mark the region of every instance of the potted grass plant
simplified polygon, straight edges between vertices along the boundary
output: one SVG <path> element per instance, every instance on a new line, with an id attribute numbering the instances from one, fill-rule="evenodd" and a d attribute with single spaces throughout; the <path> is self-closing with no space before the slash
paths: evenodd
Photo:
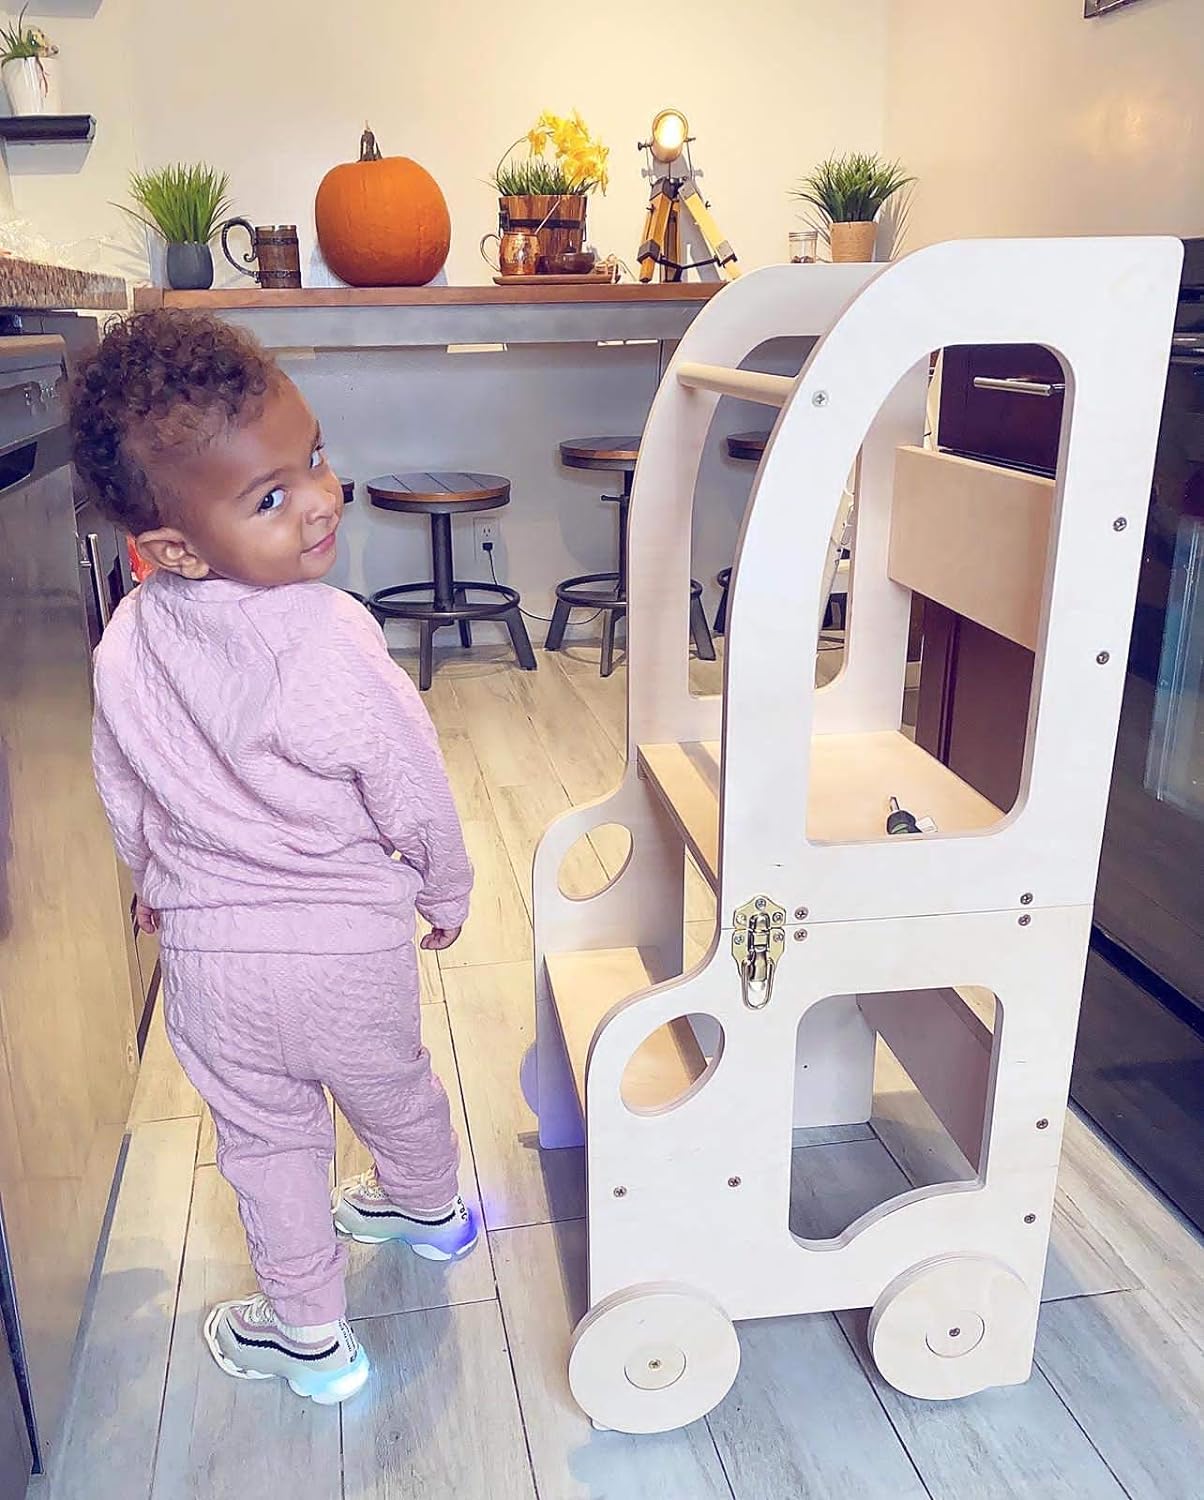
<path id="1" fill-rule="evenodd" d="M 0 72 L 14 116 L 57 115 L 61 110 L 57 55 L 58 49 L 40 28 L 25 25 L 26 5 L 16 21 L 0 25 Z"/>
<path id="2" fill-rule="evenodd" d="M 124 210 L 165 240 L 167 248 L 166 261 L 168 283 L 177 290 L 207 289 L 212 286 L 214 270 L 210 242 L 228 208 L 228 176 L 203 163 L 189 164 L 172 164 L 150 172 L 130 174 L 130 193 L 138 207 Z"/>
<path id="3" fill-rule="evenodd" d="M 879 212 L 892 196 L 916 180 L 907 175 L 899 162 L 886 160 L 875 154 L 852 152 L 829 158 L 819 164 L 802 182 L 794 194 L 814 211 L 810 221 L 829 239 L 832 260 L 836 262 L 873 261 Z"/>
<path id="4" fill-rule="evenodd" d="M 595 191 L 607 191 L 609 149 L 595 139 L 577 111 L 565 118 L 544 112 L 530 131 L 507 150 L 490 180 L 499 195 L 499 232 L 504 235 L 508 229 L 526 229 L 535 232 L 540 244 L 540 271 L 552 269 L 564 254 L 579 254 L 583 247 L 588 196 Z M 526 155 L 517 155 L 525 145 Z"/>

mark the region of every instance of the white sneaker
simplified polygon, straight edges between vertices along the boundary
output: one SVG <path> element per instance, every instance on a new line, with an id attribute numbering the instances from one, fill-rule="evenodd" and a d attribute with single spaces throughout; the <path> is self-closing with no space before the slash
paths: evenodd
<path id="1" fill-rule="evenodd" d="M 393 1240 L 405 1241 L 422 1258 L 438 1261 L 456 1260 L 468 1255 L 477 1244 L 478 1232 L 472 1214 L 459 1194 L 444 1208 L 430 1213 L 405 1210 L 389 1201 L 372 1168 L 340 1186 L 335 1191 L 333 1209 L 336 1229 L 362 1243 L 382 1243 Z"/>
<path id="2" fill-rule="evenodd" d="M 204 1326 L 205 1341 L 216 1363 L 226 1373 L 239 1379 L 285 1378 L 295 1393 L 323 1405 L 337 1404 L 356 1394 L 365 1384 L 370 1373 L 369 1359 L 346 1320 L 307 1327 L 294 1327 L 280 1322 L 267 1296 L 260 1294 L 219 1304 L 210 1311 Z"/>

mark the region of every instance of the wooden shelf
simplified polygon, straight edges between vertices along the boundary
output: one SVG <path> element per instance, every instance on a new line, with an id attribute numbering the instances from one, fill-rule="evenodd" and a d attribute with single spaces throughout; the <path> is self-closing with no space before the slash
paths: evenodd
<path id="1" fill-rule="evenodd" d="M 889 798 L 893 796 L 917 817 L 932 817 L 940 833 L 983 831 L 1001 820 L 1002 811 L 900 732 L 886 731 L 873 733 L 817 736 L 812 741 L 811 786 L 806 835 L 815 843 L 883 841 Z M 714 890 L 718 880 L 720 747 L 717 741 L 639 746 L 640 773 L 657 789 L 683 835 L 694 859 Z"/>
<path id="2" fill-rule="evenodd" d="M 135 303 L 138 308 L 160 306 L 196 308 L 211 311 L 251 309 L 303 309 L 357 307 L 443 307 L 462 306 L 501 307 L 544 304 L 610 304 L 705 303 L 721 288 L 718 283 L 635 284 L 545 284 L 541 277 L 532 277 L 525 285 L 471 286 L 430 285 L 421 287 L 310 287 L 295 289 L 228 288 L 197 291 L 176 291 L 145 287 L 136 289 Z"/>
<path id="3" fill-rule="evenodd" d="M 89 115 L 29 115 L 0 117 L 0 140 L 17 143 L 72 142 L 87 142 L 93 139 L 95 131 L 95 118 Z"/>
<path id="4" fill-rule="evenodd" d="M 629 948 L 576 953 L 547 954 L 545 962 L 548 978 L 574 1078 L 578 1102 L 584 1117 L 586 1069 L 590 1045 L 601 1020 L 616 1004 L 673 976 L 654 951 Z M 684 1016 L 655 1031 L 632 1056 L 623 1077 L 623 1099 L 632 1109 L 653 1109 L 680 1096 L 706 1069 L 707 1063 L 689 1023 Z"/>

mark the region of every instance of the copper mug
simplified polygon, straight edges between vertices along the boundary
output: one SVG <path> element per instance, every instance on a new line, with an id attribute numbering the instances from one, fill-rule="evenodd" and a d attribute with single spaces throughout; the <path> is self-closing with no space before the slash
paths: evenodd
<path id="1" fill-rule="evenodd" d="M 538 236 L 533 230 L 512 227 L 501 234 L 488 234 L 483 237 L 479 251 L 489 264 L 503 276 L 534 276 L 537 272 L 541 251 Z M 485 248 L 489 241 L 498 241 L 497 262 L 492 261 Z"/>
<path id="2" fill-rule="evenodd" d="M 228 261 L 242 274 L 256 280 L 265 289 L 301 288 L 300 252 L 296 225 L 253 226 L 245 219 L 236 217 L 224 222 L 221 231 L 222 248 Z M 242 258 L 247 265 L 258 261 L 256 270 L 248 270 L 233 257 L 228 242 L 228 233 L 235 227 L 245 228 L 250 240 L 250 249 Z"/>

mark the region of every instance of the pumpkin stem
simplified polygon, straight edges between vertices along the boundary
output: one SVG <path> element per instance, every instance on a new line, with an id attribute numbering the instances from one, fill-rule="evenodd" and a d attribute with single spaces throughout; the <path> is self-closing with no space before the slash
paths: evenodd
<path id="1" fill-rule="evenodd" d="M 367 161 L 382 160 L 382 155 L 374 134 L 367 123 L 361 138 L 359 161 Z"/>

